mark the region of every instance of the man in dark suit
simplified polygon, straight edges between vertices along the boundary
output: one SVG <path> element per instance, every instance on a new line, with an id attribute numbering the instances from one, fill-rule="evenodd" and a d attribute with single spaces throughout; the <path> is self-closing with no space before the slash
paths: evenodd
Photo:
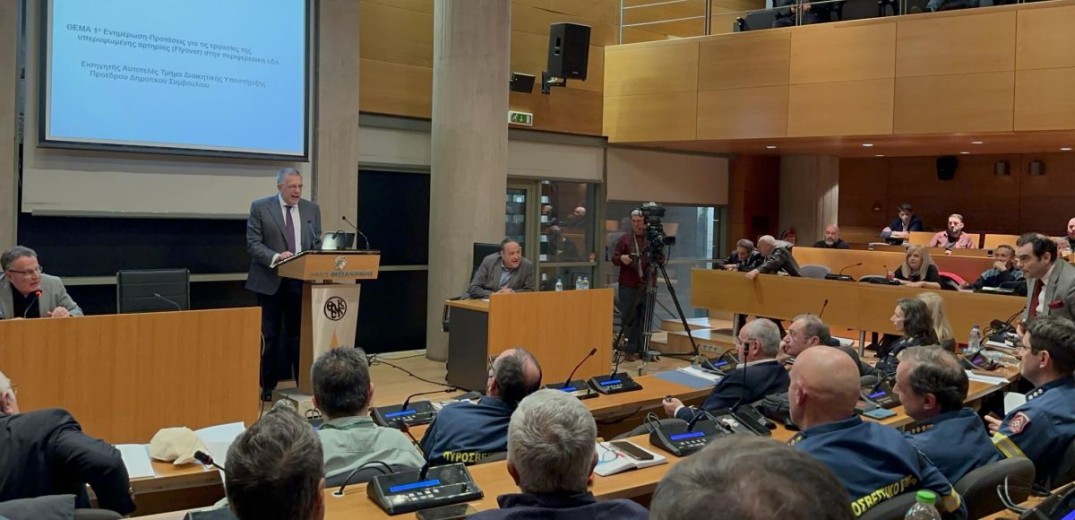
<path id="1" fill-rule="evenodd" d="M 1075 321 L 1075 267 L 1058 258 L 1057 244 L 1048 237 L 1037 233 L 1029 233 L 1021 236 L 1016 243 L 1015 256 L 1027 280 L 1027 307 L 1024 313 L 1024 320 L 1037 316 L 1059 316 Z"/>
<path id="2" fill-rule="evenodd" d="M 61 494 L 84 496 L 84 484 L 90 484 L 101 507 L 126 515 L 134 510 L 135 506 L 129 492 L 129 477 L 119 452 L 111 445 L 85 435 L 77 421 L 63 409 L 47 409 L 26 413 L 19 412 L 14 385 L 0 372 L 0 447 L 0 502 L 11 500 Z"/>
<path id="3" fill-rule="evenodd" d="M 0 254 L 0 267 L 4 271 L 0 278 L 0 319 L 50 317 L 82 316 L 83 312 L 67 292 L 60 278 L 43 273 L 35 251 L 23 246 L 16 246 Z"/>
<path id="4" fill-rule="evenodd" d="M 908 203 L 902 203 L 898 208 L 898 217 L 882 230 L 881 235 L 882 239 L 893 244 L 901 244 L 910 238 L 910 232 L 915 231 L 923 231 L 924 227 L 923 223 L 913 212 L 913 207 Z"/>
<path id="5" fill-rule="evenodd" d="M 314 248 L 321 233 L 321 218 L 319 205 L 301 198 L 304 178 L 293 168 L 283 168 L 276 175 L 278 194 L 254 201 L 251 205 L 247 226 L 247 248 L 251 261 L 246 288 L 256 293 L 258 302 L 262 309 L 262 331 L 264 346 L 261 362 L 261 397 L 263 401 L 269 401 L 278 381 L 297 376 L 301 307 L 302 281 L 280 278 L 275 271 L 276 264 L 304 250 Z"/>
<path id="6" fill-rule="evenodd" d="M 494 293 L 500 294 L 516 292 L 529 292 L 535 290 L 535 271 L 533 266 L 527 259 L 523 258 L 520 243 L 506 237 L 501 243 L 501 251 L 485 257 L 476 271 L 468 288 L 467 294 L 470 298 L 477 299 L 487 298 Z"/>
<path id="7" fill-rule="evenodd" d="M 838 226 L 833 224 L 826 227 L 824 233 L 824 239 L 814 243 L 813 247 L 818 248 L 845 249 L 850 249 L 850 245 L 841 239 Z"/>
<path id="8" fill-rule="evenodd" d="M 765 260 L 761 265 L 746 273 L 746 277 L 751 280 L 755 279 L 758 274 L 775 274 L 783 272 L 791 276 L 801 276 L 798 265 L 791 253 L 791 245 L 787 242 L 776 240 L 772 235 L 765 235 L 758 240 L 758 248 Z"/>
<path id="9" fill-rule="evenodd" d="M 790 380 L 787 372 L 776 357 L 780 350 L 781 338 L 777 326 L 769 319 L 756 319 L 740 329 L 736 342 L 740 364 L 714 386 L 713 391 L 703 404 L 702 409 L 708 412 L 712 412 L 758 401 L 769 395 L 787 392 Z M 663 403 L 665 410 L 670 416 L 689 422 L 696 412 L 684 406 L 680 400 L 675 398 L 667 398 Z"/>

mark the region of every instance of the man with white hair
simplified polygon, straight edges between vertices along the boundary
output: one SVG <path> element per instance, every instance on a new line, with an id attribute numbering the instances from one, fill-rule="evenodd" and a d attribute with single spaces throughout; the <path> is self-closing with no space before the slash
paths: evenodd
<path id="1" fill-rule="evenodd" d="M 86 483 L 91 486 L 101 508 L 108 509 L 124 515 L 133 511 L 136 507 L 129 493 L 129 476 L 118 450 L 108 443 L 85 435 L 79 424 L 67 411 L 56 408 L 20 413 L 16 397 L 16 387 L 4 374 L 0 372 L 0 447 L 0 502 L 19 499 L 61 494 L 83 495 Z M 90 507 L 87 502 L 79 507 Z"/>
<path id="2" fill-rule="evenodd" d="M 751 280 L 755 279 L 759 274 L 774 274 L 783 272 L 791 276 L 801 276 L 798 265 L 791 253 L 791 245 L 786 242 L 777 240 L 772 235 L 763 235 L 758 242 L 758 248 L 765 260 L 760 266 L 746 273 L 746 277 Z"/>
<path id="3" fill-rule="evenodd" d="M 500 509 L 481 512 L 469 517 L 476 520 L 532 519 L 537 518 L 556 520 L 646 520 L 649 516 L 647 510 L 637 503 L 623 499 L 597 501 L 588 488 L 593 478 L 593 470 L 598 461 L 596 442 L 597 433 L 595 421 L 590 411 L 576 398 L 557 390 L 543 389 L 523 399 L 511 417 L 508 433 L 507 471 L 523 493 L 502 495 L 497 498 Z"/>

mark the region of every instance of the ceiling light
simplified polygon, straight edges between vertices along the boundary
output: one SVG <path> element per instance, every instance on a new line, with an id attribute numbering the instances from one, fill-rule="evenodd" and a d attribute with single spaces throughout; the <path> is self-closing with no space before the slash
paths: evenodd
<path id="1" fill-rule="evenodd" d="M 875 154 L 875 157 L 885 157 L 885 155 L 883 154 Z"/>
<path id="2" fill-rule="evenodd" d="M 867 148 L 875 146 L 871 143 L 863 143 L 862 146 Z"/>
<path id="3" fill-rule="evenodd" d="M 1072 147 L 1061 147 L 1060 150 L 1063 151 L 1072 151 Z"/>
<path id="4" fill-rule="evenodd" d="M 769 149 L 775 149 L 778 147 L 775 145 L 767 145 L 766 148 Z"/>
<path id="5" fill-rule="evenodd" d="M 983 141 L 972 141 L 971 144 L 975 145 L 979 145 L 983 144 Z"/>
<path id="6" fill-rule="evenodd" d="M 961 151 L 960 154 L 962 155 L 966 155 L 970 153 L 971 152 L 965 151 Z"/>

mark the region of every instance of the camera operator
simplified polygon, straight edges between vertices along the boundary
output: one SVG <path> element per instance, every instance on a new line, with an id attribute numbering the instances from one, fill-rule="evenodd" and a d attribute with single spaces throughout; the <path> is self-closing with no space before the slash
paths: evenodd
<path id="1" fill-rule="evenodd" d="M 645 297 L 638 293 L 646 291 L 645 274 L 648 267 L 646 252 L 648 244 L 645 234 L 645 221 L 641 211 L 637 209 L 630 213 L 632 231 L 621 236 L 615 246 L 612 257 L 613 264 L 619 267 L 617 305 L 620 313 L 621 327 L 628 327 L 625 331 L 627 360 L 634 362 L 642 352 L 643 343 L 642 338 L 644 322 Z M 634 310 L 630 309 L 634 303 Z"/>

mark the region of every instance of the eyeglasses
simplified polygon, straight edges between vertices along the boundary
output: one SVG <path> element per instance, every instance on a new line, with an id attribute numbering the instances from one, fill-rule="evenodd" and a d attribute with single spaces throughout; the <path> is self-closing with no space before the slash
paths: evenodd
<path id="1" fill-rule="evenodd" d="M 12 274 L 17 274 L 27 278 L 42 274 L 43 270 L 42 266 L 39 266 L 30 270 L 20 271 L 8 269 L 6 272 Z"/>

